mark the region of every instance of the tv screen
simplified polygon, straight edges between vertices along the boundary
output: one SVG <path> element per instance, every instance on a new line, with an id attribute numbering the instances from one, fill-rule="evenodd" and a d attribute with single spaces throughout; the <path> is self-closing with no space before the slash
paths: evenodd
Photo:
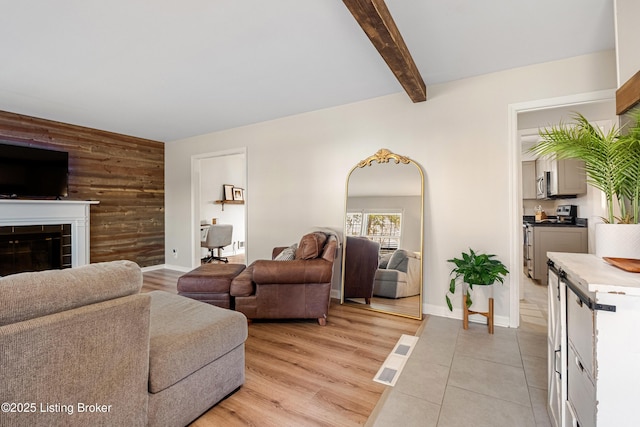
<path id="1" fill-rule="evenodd" d="M 68 153 L 66 152 L 0 143 L 0 193 L 1 197 L 18 198 L 59 198 L 68 196 Z"/>

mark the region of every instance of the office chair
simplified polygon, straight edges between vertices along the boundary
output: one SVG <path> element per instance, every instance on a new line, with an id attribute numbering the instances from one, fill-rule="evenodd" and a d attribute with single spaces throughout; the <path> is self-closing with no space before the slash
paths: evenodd
<path id="1" fill-rule="evenodd" d="M 206 235 L 202 241 L 201 239 L 201 247 L 207 248 L 209 251 L 209 255 L 203 259 L 203 263 L 209 263 L 214 260 L 217 260 L 228 264 L 228 259 L 225 257 L 221 257 L 221 252 L 222 248 L 231 244 L 232 242 L 232 236 L 233 226 L 230 224 L 213 224 L 208 227 Z M 217 256 L 213 253 L 217 248 Z"/>

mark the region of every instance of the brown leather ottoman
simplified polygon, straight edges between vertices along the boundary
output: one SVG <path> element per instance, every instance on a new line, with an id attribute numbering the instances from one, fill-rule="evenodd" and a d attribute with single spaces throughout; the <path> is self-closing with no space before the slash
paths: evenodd
<path id="1" fill-rule="evenodd" d="M 177 285 L 178 294 L 187 297 L 214 305 L 219 307 L 231 309 L 230 286 L 232 280 L 245 269 L 245 264 L 205 264 L 179 277 Z"/>

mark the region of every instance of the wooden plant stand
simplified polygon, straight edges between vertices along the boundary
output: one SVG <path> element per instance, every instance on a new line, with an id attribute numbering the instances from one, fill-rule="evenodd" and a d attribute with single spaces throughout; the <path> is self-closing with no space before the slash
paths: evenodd
<path id="1" fill-rule="evenodd" d="M 494 299 L 489 297 L 488 302 L 488 312 L 480 312 L 469 310 L 466 304 L 466 293 L 463 292 L 463 305 L 462 303 L 463 311 L 463 327 L 465 330 L 468 329 L 469 317 L 470 314 L 478 314 L 482 315 L 486 317 L 488 322 L 488 330 L 489 334 L 494 334 L 494 314 L 493 316 L 494 308 Z"/>

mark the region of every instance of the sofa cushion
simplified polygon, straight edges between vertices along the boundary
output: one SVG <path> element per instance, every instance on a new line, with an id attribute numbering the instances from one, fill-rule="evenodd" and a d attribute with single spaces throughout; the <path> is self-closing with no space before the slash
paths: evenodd
<path id="1" fill-rule="evenodd" d="M 381 269 L 386 269 L 388 265 L 390 259 L 393 254 L 394 253 L 390 252 L 383 255 L 379 256 L 379 263 L 378 268 Z"/>
<path id="2" fill-rule="evenodd" d="M 142 274 L 140 268 L 136 263 L 129 261 L 113 261 L 111 262 L 99 263 L 68 269 L 21 273 L 7 276 L 0 278 L 0 293 L 2 297 L 2 310 L 0 310 L 0 326 L 64 311 L 90 304 L 139 293 L 142 285 Z"/>
<path id="3" fill-rule="evenodd" d="M 386 269 L 378 269 L 375 274 L 375 281 L 387 282 L 391 283 L 395 286 L 397 282 L 407 282 L 407 273 L 398 270 Z"/>
<path id="4" fill-rule="evenodd" d="M 373 295 L 386 298 L 394 298 L 394 299 L 409 295 L 405 295 L 408 283 L 408 274 L 397 270 L 381 269 L 376 272 L 373 290 Z"/>
<path id="5" fill-rule="evenodd" d="M 406 272 L 408 268 L 408 255 L 406 251 L 407 250 L 399 249 L 392 253 L 392 255 L 387 265 L 387 269 L 391 269 Z"/>
<path id="6" fill-rule="evenodd" d="M 294 260 L 295 258 L 298 246 L 297 242 L 291 246 L 286 248 L 279 253 L 274 259 L 276 261 L 285 261 Z"/>
<path id="7" fill-rule="evenodd" d="M 322 252 L 322 250 L 327 239 L 327 234 L 320 232 L 313 232 L 305 235 L 301 238 L 300 242 L 296 251 L 295 259 L 311 259 L 318 258 Z"/>
<path id="8" fill-rule="evenodd" d="M 247 337 L 247 319 L 242 313 L 224 309 L 176 295 L 161 291 L 154 291 L 149 293 L 151 297 L 150 324 L 149 379 L 149 392 L 157 393 L 173 385 L 244 343 Z"/>

